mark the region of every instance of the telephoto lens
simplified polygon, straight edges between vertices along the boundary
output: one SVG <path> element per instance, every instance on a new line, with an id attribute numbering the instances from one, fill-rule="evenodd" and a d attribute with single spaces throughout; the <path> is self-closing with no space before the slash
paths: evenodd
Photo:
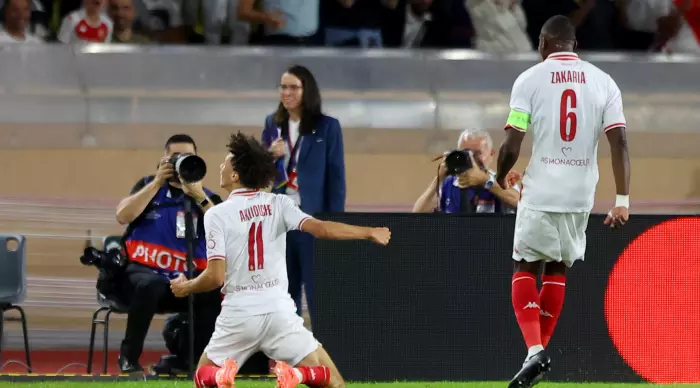
<path id="1" fill-rule="evenodd" d="M 185 153 L 176 153 L 171 157 L 170 162 L 173 165 L 179 180 L 184 183 L 188 183 L 199 182 L 205 177 L 207 169 L 205 161 L 197 155 Z"/>

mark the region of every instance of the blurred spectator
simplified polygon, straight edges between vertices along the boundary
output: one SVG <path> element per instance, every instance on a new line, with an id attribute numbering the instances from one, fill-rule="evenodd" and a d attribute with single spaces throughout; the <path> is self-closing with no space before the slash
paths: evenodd
<path id="1" fill-rule="evenodd" d="M 700 1 L 696 0 L 663 0 L 674 4 L 670 6 L 671 9 L 666 16 L 661 18 L 659 27 L 660 31 L 660 37 L 656 42 L 659 47 L 663 47 L 664 51 L 675 53 L 696 53 L 700 54 Z"/>
<path id="2" fill-rule="evenodd" d="M 264 45 L 285 46 L 307 46 L 314 45 L 314 38 L 319 26 L 319 0 L 261 0 L 261 10 L 255 10 L 255 0 L 239 0 L 237 15 L 240 20 L 263 25 L 263 35 L 259 43 Z"/>
<path id="3" fill-rule="evenodd" d="M 183 0 L 138 0 L 133 4 L 136 11 L 136 19 L 134 24 L 137 30 L 146 32 L 151 40 L 163 43 L 187 43 L 187 30 L 183 21 Z"/>
<path id="4" fill-rule="evenodd" d="M 29 0 L 7 0 L 3 7 L 3 11 L 2 15 L 3 19 L 2 29 L 0 31 L 0 43 L 41 43 L 43 40 L 31 34 L 29 29 L 31 13 L 31 5 Z"/>
<path id="5" fill-rule="evenodd" d="M 415 0 L 410 2 L 410 7 L 414 17 L 423 20 L 422 25 L 423 31 L 418 32 L 416 37 L 419 42 L 419 47 L 432 48 L 471 48 L 474 35 L 474 30 L 471 18 L 466 8 L 463 0 Z"/>
<path id="6" fill-rule="evenodd" d="M 204 39 L 207 44 L 220 44 L 222 41 L 222 34 L 224 27 L 228 27 L 229 39 L 230 45 L 248 45 L 251 28 L 250 23 L 239 20 L 237 13 L 237 9 L 239 0 L 202 0 L 203 14 L 203 31 Z"/>
<path id="7" fill-rule="evenodd" d="M 624 28 L 620 41 L 621 48 L 631 50 L 659 51 L 663 49 L 670 52 L 697 52 L 699 47 L 698 40 L 700 36 L 700 16 L 693 17 L 693 14 L 699 12 L 700 2 L 693 4 L 692 0 L 619 0 L 619 6 Z M 693 31 L 693 22 L 695 22 L 698 33 Z"/>
<path id="8" fill-rule="evenodd" d="M 532 52 L 533 48 L 526 32 L 527 22 L 520 0 L 466 0 L 465 4 L 470 15 L 475 29 L 475 49 L 487 52 L 503 52 L 507 53 L 524 52 Z"/>
<path id="9" fill-rule="evenodd" d="M 322 213 L 344 213 L 346 194 L 345 167 L 342 131 L 338 119 L 323 114 L 321 96 L 316 80 L 308 69 L 302 66 L 292 66 L 282 76 L 280 82 L 280 102 L 275 112 L 266 117 L 262 137 L 262 141 L 274 155 L 279 173 L 274 182 L 273 192 L 287 195 L 306 213 L 310 215 Z M 314 263 L 314 240 L 311 234 L 300 231 L 287 232 L 287 257 L 288 289 L 297 306 L 297 314 L 302 315 L 302 286 L 305 293 L 312 325 L 315 320 Z"/>
<path id="10" fill-rule="evenodd" d="M 627 50 L 651 50 L 653 44 L 656 39 L 661 18 L 669 14 L 671 10 L 669 2 L 665 0 L 619 0 L 618 5 L 623 27 L 623 30 L 619 40 L 620 48 Z"/>
<path id="11" fill-rule="evenodd" d="M 109 0 L 108 14 L 114 24 L 114 29 L 112 37 L 112 42 L 117 43 L 144 44 L 150 42 L 149 37 L 133 32 L 133 24 L 135 17 L 135 12 L 132 0 Z"/>
<path id="12" fill-rule="evenodd" d="M 616 35 L 619 30 L 619 21 L 618 12 L 614 0 L 522 0 L 523 7 L 528 21 L 527 31 L 534 48 L 538 46 L 540 31 L 546 20 L 555 15 L 564 15 L 569 17 L 577 27 L 578 49 L 587 50 L 611 50 L 616 48 Z"/>
<path id="13" fill-rule="evenodd" d="M 113 26 L 112 21 L 103 12 L 106 4 L 106 0 L 83 0 L 83 7 L 70 13 L 63 20 L 58 35 L 58 40 L 63 43 L 92 42 L 102 43 L 111 41 Z"/>
<path id="14" fill-rule="evenodd" d="M 49 14 L 44 3 L 45 0 L 29 0 L 30 16 L 28 26 L 28 32 L 40 40 L 45 41 L 51 38 L 52 34 L 49 28 Z M 0 9 L 4 9 L 6 2 L 5 0 L 0 0 Z"/>
<path id="15" fill-rule="evenodd" d="M 397 48 L 402 46 L 406 22 L 408 0 L 398 0 L 395 8 L 391 9 L 384 7 L 381 8 L 380 17 L 382 37 L 382 43 L 384 47 L 393 48 Z"/>
<path id="16" fill-rule="evenodd" d="M 381 17 L 384 9 L 393 10 L 397 8 L 398 0 L 329 0 L 321 3 L 321 17 L 324 27 L 324 41 L 327 46 L 334 46 L 372 48 L 382 47 Z"/>

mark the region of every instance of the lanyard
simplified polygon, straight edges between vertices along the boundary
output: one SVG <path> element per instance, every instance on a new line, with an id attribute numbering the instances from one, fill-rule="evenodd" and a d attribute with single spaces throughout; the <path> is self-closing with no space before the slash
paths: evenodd
<path id="1" fill-rule="evenodd" d="M 296 142 L 292 147 L 291 140 L 291 136 L 287 142 L 290 153 L 290 159 L 286 171 L 288 175 L 292 173 L 295 169 L 296 165 L 296 159 L 297 159 L 296 155 L 302 142 L 302 138 L 300 134 Z"/>

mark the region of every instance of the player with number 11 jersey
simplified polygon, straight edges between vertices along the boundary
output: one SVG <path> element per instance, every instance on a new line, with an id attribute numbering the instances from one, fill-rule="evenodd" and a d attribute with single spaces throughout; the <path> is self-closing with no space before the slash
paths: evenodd
<path id="1" fill-rule="evenodd" d="M 276 362 L 277 388 L 293 388 L 300 384 L 318 387 L 343 388 L 345 382 L 328 354 L 304 324 L 288 291 L 286 260 L 286 232 L 299 229 L 321 239 L 354 240 L 366 239 L 381 245 L 389 244 L 390 234 L 388 228 L 372 228 L 318 220 L 306 214 L 287 196 L 260 191 L 270 185 L 277 172 L 272 154 L 254 139 L 239 133 L 232 136 L 228 154 L 221 166 L 221 187 L 230 192 L 229 199 L 206 212 L 204 222 L 206 236 L 208 265 L 204 272 L 194 279 L 188 280 L 183 276 L 171 282 L 171 288 L 176 297 L 183 297 L 191 293 L 205 292 L 221 286 L 224 299 L 214 332 L 200 360 L 195 379 L 196 387 L 234 388 L 237 369 L 254 353 L 261 351 Z"/>

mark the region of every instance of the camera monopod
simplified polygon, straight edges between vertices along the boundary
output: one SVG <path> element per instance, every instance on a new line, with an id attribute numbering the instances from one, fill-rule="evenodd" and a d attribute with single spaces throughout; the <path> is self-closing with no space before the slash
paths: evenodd
<path id="1" fill-rule="evenodd" d="M 187 276 L 188 279 L 192 279 L 195 272 L 193 259 L 194 255 L 194 222 L 193 224 L 192 199 L 186 195 L 184 197 L 185 221 L 185 232 L 186 254 Z M 193 380 L 194 377 L 195 366 L 194 353 L 194 296 L 192 292 L 188 296 L 188 346 L 188 350 L 189 372 L 188 377 Z"/>

